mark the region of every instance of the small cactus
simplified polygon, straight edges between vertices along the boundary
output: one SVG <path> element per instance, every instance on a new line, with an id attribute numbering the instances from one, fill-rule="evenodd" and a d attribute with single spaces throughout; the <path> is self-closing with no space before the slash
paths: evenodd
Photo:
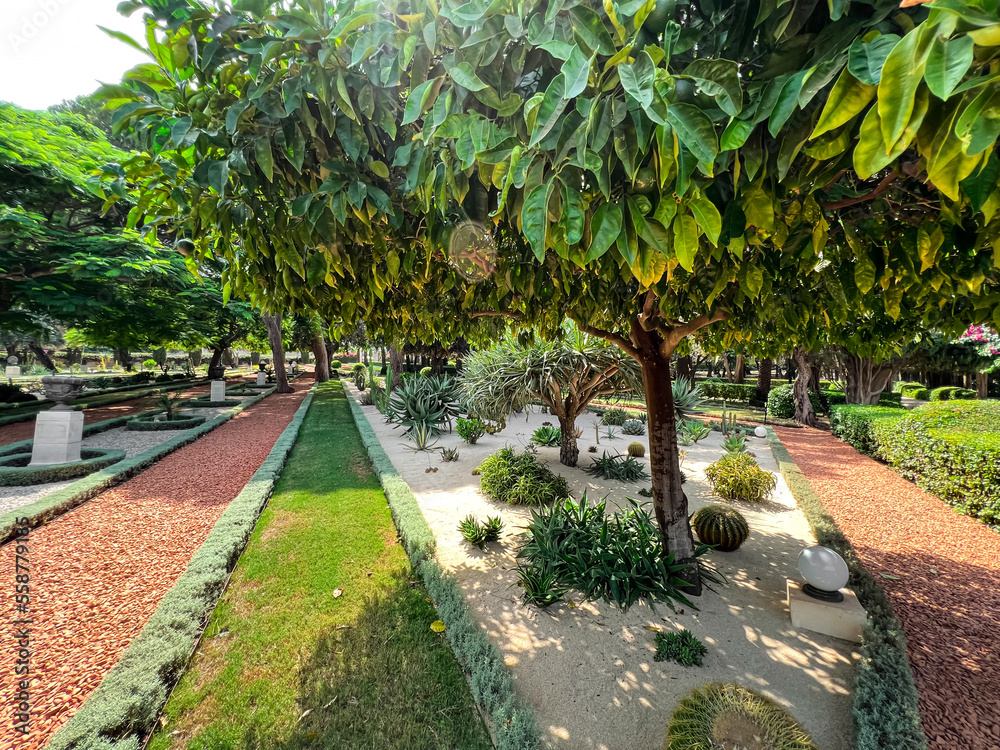
<path id="1" fill-rule="evenodd" d="M 641 443 L 637 442 L 633 442 L 628 445 L 627 449 L 628 455 L 638 458 L 644 457 L 645 453 L 645 446 Z"/>
<path id="2" fill-rule="evenodd" d="M 733 508 L 718 504 L 713 504 L 702 507 L 693 514 L 690 524 L 700 540 L 705 544 L 715 546 L 718 550 L 726 552 L 736 551 L 749 536 L 749 526 L 743 515 Z"/>

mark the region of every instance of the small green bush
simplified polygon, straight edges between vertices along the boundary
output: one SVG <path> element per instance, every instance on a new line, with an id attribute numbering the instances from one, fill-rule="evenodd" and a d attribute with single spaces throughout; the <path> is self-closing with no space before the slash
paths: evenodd
<path id="1" fill-rule="evenodd" d="M 649 478 L 642 464 L 631 455 L 616 455 L 610 456 L 605 451 L 600 458 L 593 459 L 591 466 L 586 469 L 588 473 L 606 479 L 628 482 L 632 482 Z"/>
<path id="2" fill-rule="evenodd" d="M 978 398 L 978 394 L 975 390 L 967 389 L 959 389 L 952 394 L 952 399 L 959 400 L 973 400 Z"/>
<path id="3" fill-rule="evenodd" d="M 485 434 L 486 430 L 485 426 L 477 419 L 458 418 L 456 424 L 456 431 L 461 438 L 466 442 L 470 444 L 474 444 Z"/>
<path id="4" fill-rule="evenodd" d="M 188 429 L 200 425 L 206 421 L 206 417 L 193 415 L 175 416 L 171 419 L 165 419 L 157 422 L 158 413 L 140 415 L 126 422 L 126 429 L 130 431 L 164 431 Z"/>
<path id="5" fill-rule="evenodd" d="M 423 367 L 419 372 L 420 376 L 425 377 L 429 377 L 431 374 L 431 367 L 427 366 L 429 367 Z"/>
<path id="6" fill-rule="evenodd" d="M 488 517 L 485 522 L 479 521 L 474 515 L 470 514 L 461 521 L 458 528 L 466 542 L 483 549 L 486 544 L 498 541 L 502 532 L 504 525 L 501 517 Z"/>
<path id="7" fill-rule="evenodd" d="M 601 422 L 602 425 L 621 426 L 630 418 L 629 413 L 624 409 L 616 407 L 612 407 L 604 411 Z"/>
<path id="8" fill-rule="evenodd" d="M 531 441 L 537 445 L 542 446 L 559 446 L 562 440 L 562 436 L 560 428 L 544 425 L 535 430 L 532 435 Z"/>
<path id="9" fill-rule="evenodd" d="M 774 475 L 758 466 L 754 458 L 747 453 L 728 453 L 707 467 L 704 473 L 716 494 L 725 499 L 749 502 L 762 502 L 768 499 L 776 487 L 776 479 Z"/>
<path id="10" fill-rule="evenodd" d="M 22 390 L 18 387 L 5 383 L 0 383 L 0 402 L 5 403 L 25 403 L 37 400 L 36 397 Z"/>
<path id="11" fill-rule="evenodd" d="M 898 381 L 893 384 L 893 392 L 898 393 L 902 395 L 903 391 L 907 389 L 920 388 L 925 387 L 921 383 L 909 381 Z"/>
<path id="12" fill-rule="evenodd" d="M 675 661 L 684 666 L 702 666 L 704 656 L 709 652 L 701 641 L 688 630 L 684 629 L 679 632 L 674 631 L 669 633 L 657 632 L 655 637 L 656 649 L 653 661 Z"/>
<path id="13" fill-rule="evenodd" d="M 338 370 L 340 369 L 342 365 L 340 360 L 332 360 L 330 366 L 332 371 L 333 370 Z"/>
<path id="14" fill-rule="evenodd" d="M 792 384 L 782 384 L 771 389 L 768 396 L 767 407 L 769 415 L 778 418 L 790 419 L 794 418 L 795 412 Z M 825 413 L 818 396 L 811 390 L 809 396 L 814 411 L 818 414 Z"/>
<path id="15" fill-rule="evenodd" d="M 944 386 L 933 389 L 930 393 L 930 401 L 943 401 L 952 400 L 954 393 L 962 389 L 956 386 Z"/>
<path id="16" fill-rule="evenodd" d="M 569 485 L 565 478 L 552 472 L 533 455 L 528 453 L 516 454 L 514 449 L 508 447 L 500 450 L 490 456 L 478 467 L 482 491 L 493 500 L 518 505 L 539 505 L 570 497 Z"/>
<path id="17" fill-rule="evenodd" d="M 174 378 L 170 375 L 165 373 L 155 377 L 154 381 L 159 383 L 172 382 Z"/>
<path id="18" fill-rule="evenodd" d="M 931 396 L 931 391 L 926 388 L 916 388 L 903 391 L 903 396 L 909 398 L 917 400 L 929 401 Z"/>

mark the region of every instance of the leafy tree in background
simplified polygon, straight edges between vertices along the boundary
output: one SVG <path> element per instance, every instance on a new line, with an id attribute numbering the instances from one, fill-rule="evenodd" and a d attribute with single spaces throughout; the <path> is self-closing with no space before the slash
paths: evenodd
<path id="1" fill-rule="evenodd" d="M 905 297 L 920 315 L 950 301 L 956 318 L 978 323 L 998 316 L 998 224 L 996 82 L 989 74 L 999 46 L 990 13 L 958 0 L 898 12 L 895 2 L 657 4 L 653 2 L 599 3 L 339 3 L 332 11 L 308 5 L 272 17 L 264 0 L 227 12 L 195 2 L 149 2 L 157 28 L 149 48 L 154 62 L 129 74 L 123 86 L 105 89 L 119 126 L 142 133 L 147 150 L 126 166 L 143 183 L 151 225 L 182 226 L 203 253 L 230 259 L 229 288 L 277 309 L 312 309 L 349 327 L 358 317 L 390 339 L 444 340 L 473 331 L 485 315 L 555 334 L 566 317 L 632 356 L 642 369 L 649 419 L 654 504 L 665 547 L 681 561 L 693 561 L 694 549 L 678 467 L 670 386 L 670 357 L 684 339 L 712 325 L 733 342 L 747 341 L 764 320 L 773 323 L 775 341 L 815 339 L 855 315 L 852 299 L 879 287 L 886 315 L 897 320 Z M 693 594 L 699 590 L 696 570 L 689 569 Z"/>

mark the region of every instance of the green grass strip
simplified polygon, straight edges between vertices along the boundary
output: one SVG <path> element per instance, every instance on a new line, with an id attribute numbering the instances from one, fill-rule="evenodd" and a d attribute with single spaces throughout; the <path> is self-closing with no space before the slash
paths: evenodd
<path id="1" fill-rule="evenodd" d="M 861 657 L 856 676 L 853 706 L 857 750 L 927 750 L 927 741 L 921 726 L 917 691 L 907 654 L 904 631 L 884 590 L 861 562 L 855 550 L 774 431 L 768 428 L 768 441 L 785 481 L 806 517 L 819 543 L 837 551 L 846 561 L 850 570 L 850 584 L 867 612 L 868 622 L 862 634 Z"/>
<path id="2" fill-rule="evenodd" d="M 398 538 L 387 503 L 362 447 L 339 381 L 320 385 L 286 467 L 221 600 L 212 615 L 196 655 L 166 705 L 164 726 L 158 727 L 149 747 L 156 750 L 182 745 L 210 750 L 237 748 L 332 748 L 489 750 L 490 740 L 446 638 L 430 629 L 438 617 L 423 588 L 412 580 L 412 569 Z"/>
<path id="3" fill-rule="evenodd" d="M 222 514 L 178 581 L 164 596 L 155 612 L 115 665 L 68 723 L 61 728 L 46 746 L 46 750 L 138 750 L 157 717 L 178 677 L 183 670 L 201 633 L 203 624 L 217 602 L 285 465 L 313 399 L 309 392 L 259 468 Z"/>
<path id="4" fill-rule="evenodd" d="M 446 634 L 460 663 L 467 673 L 473 695 L 482 711 L 492 719 L 492 734 L 498 750 L 535 750 L 541 743 L 532 709 L 515 695 L 513 676 L 505 666 L 501 652 L 476 623 L 468 610 L 463 593 L 453 575 L 443 570 L 434 557 L 435 543 L 434 537 L 410 488 L 397 472 L 363 412 L 349 391 L 344 390 L 362 440 L 388 499 L 395 523 L 414 568 L 422 580 L 447 628 Z"/>
<path id="5" fill-rule="evenodd" d="M 209 421 L 155 446 L 147 451 L 131 458 L 118 462 L 107 468 L 89 475 L 64 488 L 43 497 L 33 503 L 0 514 L 0 545 L 12 539 L 17 526 L 16 520 L 26 518 L 30 527 L 36 527 L 88 501 L 110 488 L 135 475 L 175 450 L 194 441 L 227 421 L 273 392 L 273 388 L 258 396 L 244 401 L 240 406 L 230 409 Z M 116 421 L 123 423 L 129 418 L 120 418 L 99 423 L 94 427 Z M 10 446 L 5 446 L 5 454 Z"/>

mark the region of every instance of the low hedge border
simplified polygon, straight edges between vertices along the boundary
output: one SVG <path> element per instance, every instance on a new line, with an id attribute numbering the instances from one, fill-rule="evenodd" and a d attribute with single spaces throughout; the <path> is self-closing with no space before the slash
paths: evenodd
<path id="1" fill-rule="evenodd" d="M 29 526 L 36 527 L 88 501 L 106 490 L 135 475 L 175 450 L 196 440 L 270 394 L 265 392 L 259 396 L 245 401 L 240 406 L 227 411 L 207 422 L 158 445 L 143 453 L 119 462 L 111 467 L 91 474 L 66 487 L 25 506 L 0 514 L 0 544 L 4 544 L 15 535 L 18 519 L 27 519 Z M 121 418 L 113 421 L 124 423 L 129 418 Z"/>
<path id="2" fill-rule="evenodd" d="M 46 746 L 47 750 L 138 750 L 186 666 L 202 634 L 205 625 L 227 584 L 230 574 L 243 551 L 283 469 L 313 398 L 314 390 L 310 390 L 288 425 L 278 438 L 262 464 L 241 491 L 229 504 L 174 586 L 166 593 L 150 619 L 95 690 L 67 723 L 57 732 Z"/>
<path id="3" fill-rule="evenodd" d="M 773 430 L 768 429 L 768 442 L 782 474 L 798 505 L 804 513 L 819 543 L 835 550 L 846 560 L 850 570 L 850 584 L 867 612 L 868 621 L 863 633 L 852 707 L 856 736 L 856 750 L 927 750 L 927 741 L 921 726 L 917 691 L 907 654 L 904 630 L 883 589 L 860 561 L 854 549 Z"/>
<path id="4" fill-rule="evenodd" d="M 483 713 L 491 720 L 487 722 L 498 750 L 536 750 L 540 745 L 540 737 L 535 721 L 533 710 L 515 695 L 513 676 L 504 665 L 502 654 L 475 622 L 469 612 L 461 589 L 452 575 L 444 570 L 434 557 L 435 539 L 407 483 L 400 477 L 352 393 L 345 386 L 344 391 L 362 440 L 388 500 L 394 521 L 415 572 L 421 579 L 446 627 L 445 633 L 457 658 L 467 675 L 473 696 Z"/>
<path id="5" fill-rule="evenodd" d="M 206 421 L 206 417 L 202 416 L 192 415 L 177 417 L 169 421 L 155 421 L 156 417 L 160 415 L 162 411 L 152 413 L 142 414 L 126 422 L 125 426 L 128 431 L 157 431 L 180 430 L 188 429 L 200 425 Z"/>
<path id="6" fill-rule="evenodd" d="M 83 431 L 83 437 L 88 437 L 109 430 L 124 426 L 131 417 L 118 417 L 84 426 Z M 32 447 L 33 439 L 24 440 L 0 446 L 0 456 L 16 453 L 30 451 Z"/>
<path id="7" fill-rule="evenodd" d="M 126 454 L 123 450 L 100 449 L 81 449 L 81 461 L 37 466 L 28 466 L 32 452 L 8 453 L 0 458 L 0 487 L 36 485 L 64 481 L 81 477 L 103 469 L 124 459 Z M 23 465 L 11 465 L 16 463 L 23 463 Z"/>
<path id="8" fill-rule="evenodd" d="M 191 407 L 211 407 L 236 406 L 242 403 L 242 401 L 238 399 L 226 399 L 222 401 L 211 401 L 207 398 L 199 397 L 188 400 L 188 405 Z"/>

